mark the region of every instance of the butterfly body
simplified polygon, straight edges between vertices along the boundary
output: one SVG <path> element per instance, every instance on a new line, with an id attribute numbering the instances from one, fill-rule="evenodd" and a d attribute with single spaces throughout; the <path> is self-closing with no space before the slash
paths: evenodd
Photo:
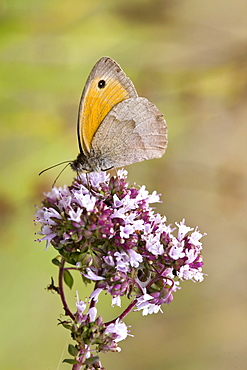
<path id="1" fill-rule="evenodd" d="M 125 74 L 119 65 L 109 57 L 103 57 L 96 63 L 89 76 L 82 94 L 79 110 L 78 121 L 78 139 L 80 152 L 76 159 L 71 164 L 72 169 L 78 172 L 96 172 L 105 171 L 115 167 L 119 167 L 149 159 L 161 157 L 164 153 L 167 145 L 167 127 L 162 113 L 151 103 L 146 98 L 138 97 L 137 93 L 132 82 Z"/>

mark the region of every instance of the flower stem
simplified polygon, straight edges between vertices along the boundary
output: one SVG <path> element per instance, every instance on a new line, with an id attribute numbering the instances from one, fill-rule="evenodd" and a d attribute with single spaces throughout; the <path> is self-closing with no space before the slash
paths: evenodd
<path id="1" fill-rule="evenodd" d="M 137 299 L 135 299 L 123 312 L 121 315 L 114 319 L 104 324 L 107 326 L 111 324 L 111 323 L 115 323 L 117 319 L 121 320 L 130 313 L 130 312 L 135 305 L 137 301 Z"/>
<path id="2" fill-rule="evenodd" d="M 65 315 L 68 315 L 73 320 L 76 318 L 70 310 L 67 303 L 65 296 L 63 284 L 63 278 L 64 270 L 65 260 L 66 259 L 62 258 L 61 263 L 61 265 L 59 269 L 59 276 L 58 280 L 59 284 L 59 289 L 60 295 L 63 305 L 64 311 L 65 309 Z"/>

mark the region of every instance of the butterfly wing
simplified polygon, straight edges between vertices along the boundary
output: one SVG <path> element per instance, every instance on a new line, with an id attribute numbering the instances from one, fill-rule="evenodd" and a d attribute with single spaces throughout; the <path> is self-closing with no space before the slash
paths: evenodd
<path id="1" fill-rule="evenodd" d="M 120 167 L 145 160 L 162 157 L 166 149 L 168 140 L 167 137 L 167 126 L 162 113 L 151 103 L 145 98 L 137 97 L 139 98 L 131 98 L 117 104 L 108 114 L 102 122 L 95 135 L 92 141 L 92 152 L 95 159 L 95 163 L 101 163 L 101 170 L 106 170 L 113 167 Z"/>
<path id="2" fill-rule="evenodd" d="M 87 156 L 90 151 L 92 139 L 96 131 L 103 120 L 112 108 L 117 104 L 125 99 L 137 97 L 137 93 L 133 84 L 120 67 L 115 61 L 108 57 L 102 57 L 93 68 L 87 80 L 80 102 L 78 120 L 78 137 L 80 152 L 83 152 Z"/>

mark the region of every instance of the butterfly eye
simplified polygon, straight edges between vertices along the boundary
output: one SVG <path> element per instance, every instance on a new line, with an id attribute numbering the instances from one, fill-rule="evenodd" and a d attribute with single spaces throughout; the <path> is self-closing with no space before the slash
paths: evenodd
<path id="1" fill-rule="evenodd" d="M 98 86 L 100 89 L 105 87 L 106 81 L 105 80 L 101 80 L 98 82 Z"/>

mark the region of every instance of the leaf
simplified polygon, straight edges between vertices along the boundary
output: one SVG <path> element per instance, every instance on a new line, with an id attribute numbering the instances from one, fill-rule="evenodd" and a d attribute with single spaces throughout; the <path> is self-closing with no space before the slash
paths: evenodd
<path id="1" fill-rule="evenodd" d="M 78 353 L 78 349 L 74 346 L 71 344 L 68 345 L 68 350 L 69 354 L 75 357 L 75 355 L 76 357 Z"/>
<path id="2" fill-rule="evenodd" d="M 63 278 L 64 276 L 64 281 L 69 288 L 71 289 L 73 285 L 74 281 L 74 280 L 71 274 L 68 270 L 65 270 L 64 273 Z"/>
<path id="3" fill-rule="evenodd" d="M 56 258 L 58 257 L 54 258 L 53 258 L 51 262 L 55 265 L 59 267 L 61 267 L 61 262 Z"/>
<path id="4" fill-rule="evenodd" d="M 63 363 L 74 364 L 78 364 L 78 361 L 77 361 L 73 359 L 65 359 L 64 358 Z"/>
<path id="5" fill-rule="evenodd" d="M 65 329 L 71 330 L 71 325 L 65 323 L 61 323 Z"/>
<path id="6" fill-rule="evenodd" d="M 59 319 L 57 320 L 59 321 L 58 325 L 61 325 L 65 328 L 71 330 L 72 327 L 70 322 L 68 321 L 62 321 Z"/>
<path id="7" fill-rule="evenodd" d="M 86 360 L 84 363 L 85 365 L 92 364 L 99 361 L 99 356 L 95 356 L 93 357 L 93 356 L 87 359 Z"/>

